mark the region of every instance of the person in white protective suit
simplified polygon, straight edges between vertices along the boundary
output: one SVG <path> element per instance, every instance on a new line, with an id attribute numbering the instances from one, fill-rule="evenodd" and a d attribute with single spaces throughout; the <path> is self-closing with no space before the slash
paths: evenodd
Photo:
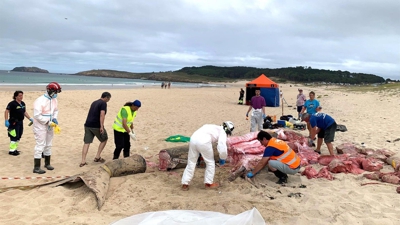
<path id="1" fill-rule="evenodd" d="M 225 164 L 225 161 L 227 157 L 227 135 L 231 135 L 234 128 L 232 121 L 223 122 L 222 126 L 212 124 L 208 124 L 204 125 L 193 133 L 190 139 L 187 165 L 183 174 L 181 184 L 182 182 L 182 190 L 187 191 L 189 188 L 189 184 L 192 179 L 194 175 L 196 164 L 200 153 L 204 160 L 206 167 L 204 181 L 206 188 L 218 188 L 219 184 L 213 182 L 215 171 L 215 164 L 214 155 L 212 143 L 218 142 L 217 149 L 220 157 L 219 163 L 221 166 Z"/>
<path id="2" fill-rule="evenodd" d="M 45 161 L 45 166 L 48 170 L 52 170 L 55 168 L 50 165 L 51 149 L 53 137 L 54 132 L 53 127 L 58 124 L 57 118 L 58 116 L 58 107 L 57 94 L 61 92 L 61 86 L 56 82 L 50 82 L 46 87 L 46 93 L 35 100 L 34 105 L 34 112 L 33 116 L 34 120 L 33 125 L 33 131 L 36 142 L 34 156 L 34 166 L 33 173 L 43 174 L 45 171 L 41 169 L 41 159 L 43 154 Z"/>

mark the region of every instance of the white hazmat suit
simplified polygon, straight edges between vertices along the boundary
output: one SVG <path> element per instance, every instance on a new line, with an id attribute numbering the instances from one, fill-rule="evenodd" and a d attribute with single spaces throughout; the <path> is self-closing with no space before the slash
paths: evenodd
<path id="1" fill-rule="evenodd" d="M 256 132 L 258 127 L 258 131 L 261 131 L 263 128 L 263 122 L 264 122 L 263 118 L 263 114 L 262 109 L 254 109 L 253 107 L 251 117 L 251 127 L 250 132 Z"/>
<path id="2" fill-rule="evenodd" d="M 44 94 L 36 99 L 34 103 L 34 112 L 33 119 L 34 117 L 33 130 L 36 142 L 34 157 L 36 159 L 42 159 L 42 154 L 45 156 L 51 156 L 51 151 L 52 141 L 54 132 L 52 127 L 48 126 L 53 119 L 57 119 L 58 115 L 58 102 L 56 98 L 51 98 L 48 94 Z"/>
<path id="3" fill-rule="evenodd" d="M 211 124 L 206 124 L 193 133 L 190 139 L 188 157 L 188 162 L 186 167 L 181 181 L 183 185 L 189 185 L 190 182 L 194 175 L 194 173 L 199 154 L 201 154 L 206 164 L 206 168 L 204 180 L 204 184 L 212 184 L 213 182 L 215 171 L 215 164 L 212 143 L 218 142 L 217 149 L 218 150 L 220 159 L 226 160 L 227 156 L 227 135 L 223 127 L 224 126 L 220 126 Z"/>

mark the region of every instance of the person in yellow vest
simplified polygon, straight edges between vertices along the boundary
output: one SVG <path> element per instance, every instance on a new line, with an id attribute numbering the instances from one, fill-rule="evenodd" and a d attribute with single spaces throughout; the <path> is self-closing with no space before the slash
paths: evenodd
<path id="1" fill-rule="evenodd" d="M 133 130 L 134 126 L 133 127 L 133 122 L 137 114 L 138 109 L 141 107 L 141 102 L 138 100 L 131 102 L 127 102 L 120 110 L 115 119 L 113 124 L 114 136 L 114 142 L 116 146 L 114 153 L 113 159 L 118 159 L 122 150 L 123 150 L 123 154 L 124 158 L 129 157 L 130 155 L 130 138 L 136 140 L 135 132 L 134 134 Z"/>
<path id="2" fill-rule="evenodd" d="M 260 131 L 257 136 L 258 141 L 264 146 L 266 147 L 264 151 L 263 157 L 253 170 L 247 173 L 247 177 L 250 178 L 254 177 L 257 174 L 268 164 L 269 171 L 272 171 L 279 180 L 276 184 L 282 184 L 287 183 L 288 174 L 292 175 L 297 173 L 300 169 L 300 157 L 288 146 L 286 142 L 272 137 L 269 133 L 264 131 Z"/>

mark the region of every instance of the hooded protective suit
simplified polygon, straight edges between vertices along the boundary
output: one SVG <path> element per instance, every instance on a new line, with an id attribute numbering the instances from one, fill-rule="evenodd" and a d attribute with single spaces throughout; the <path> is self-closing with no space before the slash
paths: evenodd
<path id="1" fill-rule="evenodd" d="M 221 126 L 210 124 L 206 124 L 193 133 L 190 139 L 188 157 L 188 162 L 186 167 L 181 181 L 183 185 L 188 185 L 193 177 L 197 161 L 199 154 L 201 154 L 206 164 L 206 168 L 204 180 L 204 183 L 208 184 L 212 184 L 213 182 L 215 171 L 215 164 L 212 143 L 218 142 L 217 149 L 218 150 L 220 159 L 226 160 L 227 156 L 227 147 L 226 143 L 227 139 L 227 135 L 223 127 Z"/>
<path id="2" fill-rule="evenodd" d="M 34 112 L 33 116 L 34 120 L 33 126 L 33 130 L 36 142 L 35 148 L 34 159 L 42 159 L 42 154 L 45 156 L 51 156 L 51 151 L 52 141 L 54 132 L 53 127 L 48 126 L 53 119 L 57 119 L 58 115 L 58 102 L 56 98 L 51 98 L 47 93 L 35 99 L 34 106 Z"/>

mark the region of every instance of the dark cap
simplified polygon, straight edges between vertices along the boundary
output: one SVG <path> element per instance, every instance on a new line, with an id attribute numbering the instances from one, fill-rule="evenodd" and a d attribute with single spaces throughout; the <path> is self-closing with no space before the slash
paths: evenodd
<path id="1" fill-rule="evenodd" d="M 138 100 L 136 100 L 132 102 L 133 107 L 134 106 L 141 107 L 141 102 Z"/>

